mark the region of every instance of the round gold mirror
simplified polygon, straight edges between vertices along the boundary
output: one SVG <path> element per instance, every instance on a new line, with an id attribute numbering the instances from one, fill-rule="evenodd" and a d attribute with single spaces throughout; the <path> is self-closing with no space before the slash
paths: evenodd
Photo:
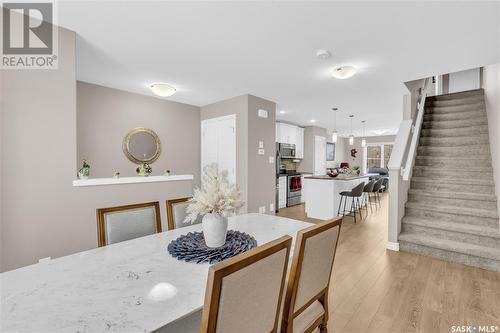
<path id="1" fill-rule="evenodd" d="M 123 151 L 129 160 L 138 164 L 154 162 L 159 156 L 161 152 L 161 144 L 158 135 L 151 129 L 139 127 L 131 130 L 125 137 L 123 141 Z"/>

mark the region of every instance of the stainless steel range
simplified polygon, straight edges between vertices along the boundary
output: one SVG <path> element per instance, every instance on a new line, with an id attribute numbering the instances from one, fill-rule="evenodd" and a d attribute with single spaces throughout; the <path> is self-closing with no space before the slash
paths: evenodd
<path id="1" fill-rule="evenodd" d="M 287 177 L 287 207 L 297 205 L 301 203 L 301 191 L 302 187 L 301 180 L 301 174 L 289 174 Z"/>

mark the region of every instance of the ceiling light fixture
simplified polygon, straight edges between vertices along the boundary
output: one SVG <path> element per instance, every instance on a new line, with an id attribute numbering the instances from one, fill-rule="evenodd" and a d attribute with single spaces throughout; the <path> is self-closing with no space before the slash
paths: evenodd
<path id="1" fill-rule="evenodd" d="M 356 74 L 357 70 L 354 66 L 339 66 L 332 71 L 332 75 L 334 78 L 341 79 L 346 79 L 351 77 Z"/>
<path id="2" fill-rule="evenodd" d="M 163 97 L 168 97 L 174 95 L 176 92 L 176 88 L 168 84 L 164 83 L 154 83 L 149 85 L 150 90 L 155 94 L 158 96 Z"/>
<path id="3" fill-rule="evenodd" d="M 363 137 L 361 142 L 361 146 L 364 147 L 366 146 L 365 131 L 365 122 L 363 119 L 362 123 L 363 129 Z"/>
<path id="4" fill-rule="evenodd" d="M 335 107 L 333 108 L 332 109 L 334 117 L 333 131 L 331 133 L 331 139 L 332 143 L 336 143 L 337 142 L 337 138 L 336 121 L 336 115 L 338 108 Z"/>
<path id="5" fill-rule="evenodd" d="M 352 122 L 354 115 L 349 115 L 350 119 L 350 133 L 351 133 L 349 137 L 349 145 L 351 145 L 351 147 L 354 143 L 354 135 L 352 133 Z"/>
<path id="6" fill-rule="evenodd" d="M 315 119 L 311 119 L 310 122 L 315 123 L 317 121 Z"/>
<path id="7" fill-rule="evenodd" d="M 325 60 L 331 57 L 331 53 L 327 50 L 323 49 L 319 49 L 316 54 L 316 56 L 318 59 Z"/>
<path id="8" fill-rule="evenodd" d="M 382 129 L 378 130 L 373 130 L 371 131 L 377 135 L 381 135 L 389 131 L 386 129 Z"/>
<path id="9" fill-rule="evenodd" d="M 279 112 L 280 114 L 284 114 L 288 111 L 282 110 L 280 110 Z"/>

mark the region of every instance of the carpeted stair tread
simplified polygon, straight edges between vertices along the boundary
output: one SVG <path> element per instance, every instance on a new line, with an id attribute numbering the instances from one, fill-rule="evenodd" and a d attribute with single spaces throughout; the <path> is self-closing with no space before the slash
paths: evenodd
<path id="1" fill-rule="evenodd" d="M 419 140 L 419 146 L 424 146 L 447 147 L 465 146 L 484 145 L 489 145 L 489 138 L 487 134 L 478 134 L 470 136 L 450 137 L 441 137 L 421 136 Z"/>
<path id="2" fill-rule="evenodd" d="M 483 134 L 488 134 L 488 127 L 487 124 L 472 126 L 458 128 L 433 128 L 421 129 L 420 134 L 421 137 L 454 137 L 471 136 Z"/>
<path id="3" fill-rule="evenodd" d="M 411 194 L 423 195 L 426 196 L 440 198 L 448 198 L 453 199 L 457 198 L 469 200 L 478 200 L 496 202 L 497 200 L 496 195 L 493 194 L 475 193 L 466 192 L 436 191 L 420 189 L 410 189 L 408 193 Z"/>
<path id="4" fill-rule="evenodd" d="M 500 247 L 492 247 L 455 241 L 436 237 L 428 237 L 430 236 L 409 232 L 404 232 L 399 235 L 399 240 L 426 246 L 469 255 L 494 260 L 500 260 Z"/>
<path id="5" fill-rule="evenodd" d="M 428 219 L 419 217 L 405 216 L 402 221 L 403 223 L 436 229 L 440 229 L 444 231 L 459 232 L 473 235 L 477 235 L 494 238 L 500 240 L 500 232 L 498 228 L 490 227 L 482 225 L 467 224 L 458 222 L 445 221 Z"/>
<path id="6" fill-rule="evenodd" d="M 455 215 L 470 216 L 471 218 L 476 217 L 482 217 L 494 219 L 498 219 L 499 218 L 497 209 L 477 209 L 465 207 L 451 206 L 439 205 L 426 203 L 426 204 L 415 202 L 408 201 L 405 206 L 409 208 L 418 209 L 443 213 Z"/>
<path id="7" fill-rule="evenodd" d="M 468 185 L 489 186 L 494 186 L 494 183 L 492 179 L 472 179 L 469 177 L 458 177 L 453 177 L 412 177 L 412 181 L 416 182 L 431 183 L 439 183 L 463 185 Z"/>
<path id="8" fill-rule="evenodd" d="M 452 113 L 440 113 L 426 112 L 423 117 L 423 121 L 446 121 L 455 120 L 470 119 L 479 117 L 482 118 L 487 117 L 485 109 L 479 109 L 475 110 L 467 111 Z"/>
<path id="9" fill-rule="evenodd" d="M 477 89 L 465 91 L 438 95 L 432 96 L 428 96 L 426 100 L 426 101 L 447 100 L 454 99 L 454 100 L 458 99 L 471 97 L 478 96 L 484 96 L 484 90 L 481 88 Z"/>

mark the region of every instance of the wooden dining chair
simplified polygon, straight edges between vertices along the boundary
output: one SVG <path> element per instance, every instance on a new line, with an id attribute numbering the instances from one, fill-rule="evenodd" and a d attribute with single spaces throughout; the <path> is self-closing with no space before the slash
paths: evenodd
<path id="1" fill-rule="evenodd" d="M 168 230 L 172 230 L 178 228 L 184 227 L 190 225 L 189 223 L 184 223 L 184 220 L 187 215 L 186 209 L 189 204 L 188 200 L 192 197 L 183 197 L 179 198 L 166 200 L 167 224 Z M 195 222 L 190 224 L 198 224 L 202 222 L 202 217 L 199 215 Z"/>
<path id="2" fill-rule="evenodd" d="M 214 265 L 210 267 L 209 271 L 201 324 L 200 333 L 231 333 L 278 332 L 278 321 L 285 281 L 292 238 L 288 236 L 284 236 L 278 239 L 257 247 L 244 253 Z"/>
<path id="3" fill-rule="evenodd" d="M 160 213 L 159 202 L 151 202 L 147 203 L 135 204 L 106 208 L 100 208 L 96 210 L 97 215 L 98 243 L 99 247 L 148 235 L 160 232 L 162 231 Z"/>
<path id="4" fill-rule="evenodd" d="M 327 332 L 326 326 L 328 319 L 328 290 L 342 219 L 335 219 L 311 227 L 298 232 L 296 242 L 292 264 L 290 270 L 284 306 L 281 333 L 306 333 L 313 332 L 318 330 L 323 333 Z"/>

